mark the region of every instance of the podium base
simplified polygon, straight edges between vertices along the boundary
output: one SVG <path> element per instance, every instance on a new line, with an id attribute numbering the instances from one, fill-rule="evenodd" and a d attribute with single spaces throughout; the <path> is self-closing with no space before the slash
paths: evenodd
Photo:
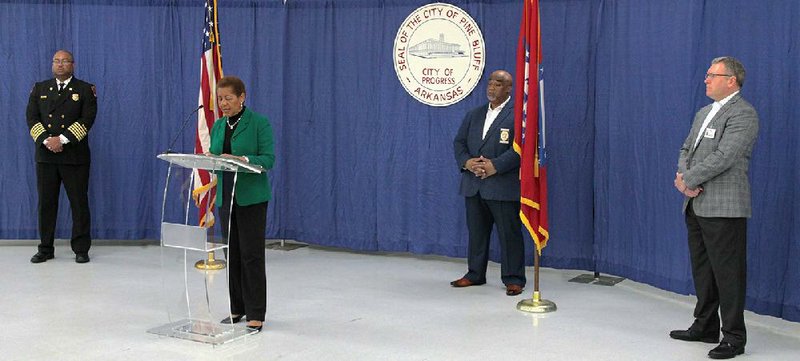
<path id="1" fill-rule="evenodd" d="M 194 341 L 214 345 L 220 345 L 243 337 L 256 332 L 248 330 L 245 326 L 237 325 L 225 325 L 206 321 L 187 319 L 186 319 L 147 330 L 148 333 Z"/>
<path id="2" fill-rule="evenodd" d="M 531 313 L 547 313 L 556 311 L 557 308 L 555 303 L 551 301 L 547 300 L 540 299 L 538 292 L 534 292 L 534 295 L 532 299 L 525 299 L 518 302 L 517 307 L 519 311 Z"/>

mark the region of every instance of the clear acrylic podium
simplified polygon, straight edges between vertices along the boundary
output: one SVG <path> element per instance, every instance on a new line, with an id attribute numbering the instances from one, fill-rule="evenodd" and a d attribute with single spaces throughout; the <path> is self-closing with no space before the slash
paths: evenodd
<path id="1" fill-rule="evenodd" d="M 161 253 L 162 287 L 169 323 L 148 330 L 149 333 L 195 341 L 215 345 L 220 345 L 252 333 L 242 324 L 224 324 L 219 321 L 230 316 L 230 302 L 228 290 L 228 267 L 221 270 L 201 270 L 194 267 L 194 261 L 199 257 L 205 257 L 210 252 L 220 255 L 227 261 L 228 241 L 217 227 L 207 228 L 198 225 L 190 215 L 198 209 L 191 206 L 193 185 L 196 179 L 197 170 L 236 172 L 233 181 L 235 186 L 238 173 L 260 173 L 264 171 L 261 167 L 236 160 L 213 155 L 167 153 L 156 156 L 169 163 L 163 197 L 161 224 Z"/>

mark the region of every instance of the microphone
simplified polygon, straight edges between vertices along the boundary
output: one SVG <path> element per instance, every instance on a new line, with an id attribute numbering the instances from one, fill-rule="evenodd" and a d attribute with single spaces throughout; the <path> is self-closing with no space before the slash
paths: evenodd
<path id="1" fill-rule="evenodd" d="M 187 125 L 189 120 L 193 114 L 197 113 L 198 111 L 204 107 L 202 104 L 195 109 L 187 116 L 178 132 L 169 145 L 169 146 L 165 153 L 166 154 L 172 153 L 172 147 L 180 136 L 184 130 Z"/>

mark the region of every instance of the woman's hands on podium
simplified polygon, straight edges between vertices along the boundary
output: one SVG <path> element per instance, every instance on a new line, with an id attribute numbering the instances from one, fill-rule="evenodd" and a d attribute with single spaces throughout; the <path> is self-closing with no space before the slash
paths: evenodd
<path id="1" fill-rule="evenodd" d="M 249 160 L 244 156 L 238 156 L 225 153 L 226 154 L 221 154 L 221 157 L 238 160 L 247 163 L 249 163 Z"/>
<path id="2" fill-rule="evenodd" d="M 249 163 L 249 159 L 247 157 L 243 156 L 237 156 L 225 153 L 226 154 L 222 154 L 219 156 L 226 158 L 238 160 L 247 163 Z M 210 152 L 204 152 L 203 155 L 208 156 L 210 156 L 215 155 Z"/>

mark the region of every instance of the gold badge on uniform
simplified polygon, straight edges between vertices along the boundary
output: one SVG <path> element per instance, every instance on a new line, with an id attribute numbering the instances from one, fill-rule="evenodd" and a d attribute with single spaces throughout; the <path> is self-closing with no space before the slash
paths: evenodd
<path id="1" fill-rule="evenodd" d="M 500 139 L 499 143 L 504 144 L 509 144 L 509 142 L 510 130 L 507 128 L 501 128 L 500 131 Z"/>
<path id="2" fill-rule="evenodd" d="M 77 102 L 78 100 L 79 102 L 79 94 L 75 93 L 77 94 L 72 94 L 72 100 Z"/>
<path id="3" fill-rule="evenodd" d="M 46 95 L 42 95 L 41 94 L 40 99 L 47 99 L 47 96 Z"/>

